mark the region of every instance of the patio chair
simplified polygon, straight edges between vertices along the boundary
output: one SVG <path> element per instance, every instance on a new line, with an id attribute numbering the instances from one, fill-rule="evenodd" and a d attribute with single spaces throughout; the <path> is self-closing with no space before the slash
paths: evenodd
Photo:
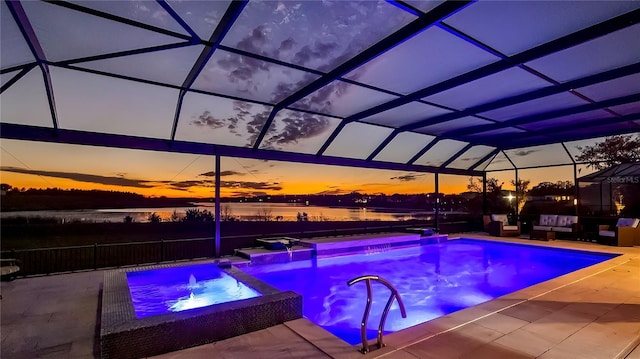
<path id="1" fill-rule="evenodd" d="M 15 279 L 17 275 L 20 270 L 19 264 L 19 260 L 11 258 L 9 259 L 0 259 L 0 280 L 11 280 Z"/>
<path id="2" fill-rule="evenodd" d="M 519 236 L 521 231 L 520 230 L 520 225 L 509 225 L 508 218 L 507 214 L 491 214 L 491 220 L 488 225 L 488 231 L 490 235 L 499 237 L 512 236 Z"/>
<path id="3" fill-rule="evenodd" d="M 607 225 L 599 225 L 598 237 L 598 241 L 604 244 L 619 246 L 627 246 L 640 245 L 640 219 L 636 218 L 619 218 L 614 228 Z"/>

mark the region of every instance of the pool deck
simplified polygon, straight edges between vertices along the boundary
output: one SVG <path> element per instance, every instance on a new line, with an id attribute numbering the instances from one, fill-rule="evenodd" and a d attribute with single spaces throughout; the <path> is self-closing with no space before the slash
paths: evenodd
<path id="1" fill-rule="evenodd" d="M 384 337 L 385 348 L 362 355 L 356 349 L 305 319 L 300 319 L 259 331 L 209 344 L 156 356 L 157 359 L 210 358 L 412 358 L 518 358 L 640 359 L 640 251 L 640 247 L 611 247 L 591 243 L 559 240 L 544 242 L 515 238 L 497 238 L 475 233 L 462 235 L 467 237 L 623 254 L 614 259 L 544 282 L 479 305 L 456 312 Z M 12 282 L 1 282 L 0 318 L 1 330 L 0 358 L 99 358 L 100 294 L 104 271 L 84 272 L 18 279 Z"/>

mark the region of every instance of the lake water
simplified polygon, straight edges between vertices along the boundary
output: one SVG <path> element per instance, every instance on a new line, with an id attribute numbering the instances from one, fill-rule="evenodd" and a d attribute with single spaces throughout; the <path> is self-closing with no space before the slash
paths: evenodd
<path id="1" fill-rule="evenodd" d="M 277 216 L 279 220 L 288 221 L 296 221 L 299 213 L 306 213 L 309 221 L 388 221 L 417 219 L 422 220 L 431 220 L 434 212 L 428 211 L 392 209 L 329 207 L 323 206 L 307 206 L 299 204 L 277 203 L 221 203 L 222 217 L 226 214 L 241 220 L 258 220 L 267 216 L 274 222 Z M 194 203 L 192 207 L 160 208 L 139 208 L 101 209 L 46 211 L 27 211 L 5 212 L 0 213 L 0 218 L 23 217 L 57 218 L 63 221 L 106 222 L 122 222 L 126 216 L 131 216 L 135 222 L 147 222 L 150 214 L 155 213 L 161 217 L 163 221 L 170 221 L 174 212 L 180 217 L 184 217 L 187 210 L 196 208 L 214 213 L 214 203 L 208 202 Z"/>

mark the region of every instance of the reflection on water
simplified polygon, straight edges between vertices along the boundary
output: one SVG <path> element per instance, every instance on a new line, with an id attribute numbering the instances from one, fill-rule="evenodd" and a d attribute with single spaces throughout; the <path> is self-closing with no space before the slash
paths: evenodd
<path id="1" fill-rule="evenodd" d="M 309 206 L 281 203 L 223 203 L 222 207 L 228 210 L 228 214 L 241 220 L 251 220 L 261 215 L 269 214 L 274 221 L 277 217 L 285 221 L 296 221 L 299 213 L 306 212 L 310 221 L 377 221 L 412 220 L 410 219 L 427 220 L 431 219 L 433 212 L 414 210 L 363 208 L 347 208 L 316 206 Z M 5 212 L 0 213 L 0 218 L 25 217 L 58 218 L 62 221 L 105 222 L 122 222 L 125 216 L 131 216 L 135 222 L 148 222 L 149 214 L 156 213 L 164 221 L 170 221 L 175 212 L 179 217 L 184 217 L 188 209 L 199 209 L 214 212 L 214 204 L 209 202 L 195 203 L 193 207 L 163 208 L 135 208 L 84 210 L 36 211 L 27 211 Z"/>

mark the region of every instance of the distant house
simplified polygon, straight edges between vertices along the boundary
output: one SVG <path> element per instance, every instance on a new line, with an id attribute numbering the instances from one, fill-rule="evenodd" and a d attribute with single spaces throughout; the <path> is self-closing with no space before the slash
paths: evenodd
<path id="1" fill-rule="evenodd" d="M 622 164 L 610 167 L 588 175 L 578 178 L 580 193 L 580 204 L 583 209 L 589 213 L 615 215 L 640 216 L 640 162 Z"/>

